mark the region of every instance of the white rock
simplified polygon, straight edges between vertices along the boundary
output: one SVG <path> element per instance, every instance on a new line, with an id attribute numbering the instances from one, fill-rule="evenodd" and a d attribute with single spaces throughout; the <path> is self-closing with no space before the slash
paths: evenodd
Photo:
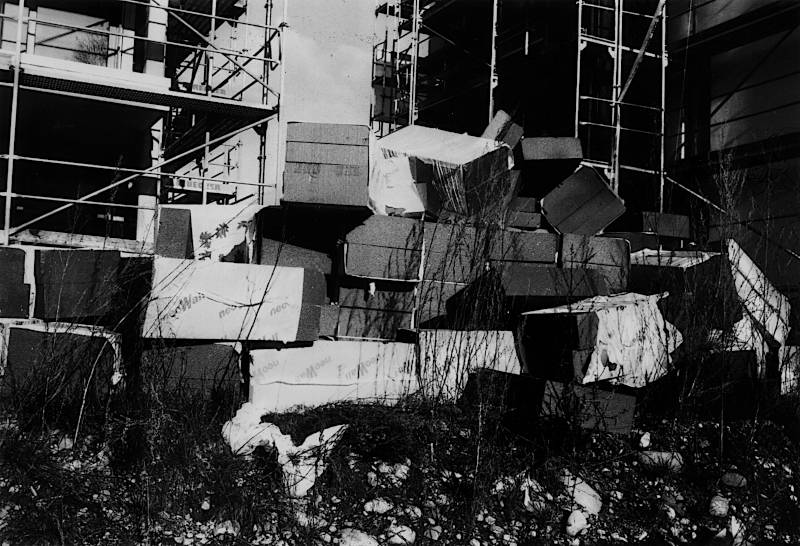
<path id="1" fill-rule="evenodd" d="M 683 459 L 680 453 L 675 452 L 657 451 L 644 451 L 639 453 L 639 460 L 646 468 L 664 468 L 671 472 L 680 472 L 683 467 Z"/>
<path id="2" fill-rule="evenodd" d="M 747 486 L 747 482 L 746 478 L 742 475 L 734 472 L 727 472 L 722 476 L 721 481 L 725 486 L 736 488 L 742 488 Z"/>
<path id="3" fill-rule="evenodd" d="M 373 537 L 361 531 L 355 529 L 347 528 L 342 530 L 339 536 L 339 546 L 379 546 L 378 541 Z"/>
<path id="4" fill-rule="evenodd" d="M 729 500 L 721 495 L 716 495 L 711 499 L 709 511 L 710 515 L 717 517 L 723 517 L 727 516 L 729 509 Z"/>
<path id="5" fill-rule="evenodd" d="M 642 449 L 646 449 L 650 447 L 651 441 L 651 435 L 649 432 L 645 432 L 640 438 L 639 443 L 639 447 Z"/>
<path id="6" fill-rule="evenodd" d="M 201 506 L 201 510 L 206 511 L 210 510 L 211 506 L 209 500 L 205 499 L 202 503 Z"/>
<path id="7" fill-rule="evenodd" d="M 523 505 L 526 511 L 533 513 L 540 513 L 546 511 L 547 505 L 543 498 L 546 492 L 543 486 L 538 482 L 530 478 L 526 478 L 521 485 L 520 488 L 523 493 Z"/>
<path id="8" fill-rule="evenodd" d="M 442 527 L 438 525 L 433 525 L 435 526 L 430 527 L 425 531 L 424 536 L 426 538 L 434 541 L 438 540 L 442 533 Z"/>
<path id="9" fill-rule="evenodd" d="M 57 446 L 56 451 L 72 450 L 73 446 L 73 440 L 67 436 L 64 436 L 60 441 Z"/>
<path id="10" fill-rule="evenodd" d="M 474 538 L 470 540 L 469 545 L 470 546 L 481 546 L 481 542 L 477 539 Z"/>
<path id="11" fill-rule="evenodd" d="M 230 520 L 227 520 L 217 525 L 214 530 L 214 535 L 219 536 L 228 534 L 231 535 L 238 535 L 240 530 L 239 524 Z"/>
<path id="12" fill-rule="evenodd" d="M 570 472 L 565 470 L 561 479 L 567 493 L 572 499 L 573 503 L 585 511 L 588 515 L 597 515 L 601 511 L 603 503 L 600 494 L 581 478 L 573 476 Z"/>
<path id="13" fill-rule="evenodd" d="M 364 512 L 371 513 L 384 514 L 392 510 L 393 506 L 391 502 L 384 498 L 377 498 L 366 502 L 364 506 Z"/>
<path id="14" fill-rule="evenodd" d="M 397 480 L 404 481 L 407 479 L 410 471 L 410 466 L 402 463 L 398 463 L 394 465 L 394 476 Z"/>
<path id="15" fill-rule="evenodd" d="M 384 462 L 382 462 L 378 467 L 378 471 L 382 474 L 389 474 L 393 472 L 394 468 L 390 465 Z"/>
<path id="16" fill-rule="evenodd" d="M 727 529 L 730 537 L 732 538 L 733 546 L 744 546 L 747 542 L 747 533 L 744 525 L 735 516 L 731 516 Z"/>
<path id="17" fill-rule="evenodd" d="M 576 536 L 588 527 L 588 520 L 582 511 L 578 510 L 573 510 L 570 514 L 567 520 L 566 529 L 567 534 L 572 537 Z"/>
<path id="18" fill-rule="evenodd" d="M 387 544 L 394 545 L 401 545 L 414 544 L 416 537 L 416 533 L 408 526 L 392 523 L 386 531 L 387 540 Z"/>
<path id="19" fill-rule="evenodd" d="M 412 519 L 419 519 L 422 515 L 422 510 L 416 506 L 412 505 L 405 508 L 403 512 L 408 517 Z"/>
<path id="20" fill-rule="evenodd" d="M 368 472 L 366 477 L 367 479 L 367 483 L 372 487 L 377 487 L 378 483 L 378 478 L 376 473 L 372 471 L 371 471 L 369 472 Z"/>

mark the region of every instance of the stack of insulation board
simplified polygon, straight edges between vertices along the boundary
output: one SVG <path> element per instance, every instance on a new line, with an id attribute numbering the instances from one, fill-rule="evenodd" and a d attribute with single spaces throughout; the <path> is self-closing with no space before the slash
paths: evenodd
<path id="1" fill-rule="evenodd" d="M 30 392 L 22 387 L 32 382 L 42 382 L 50 373 L 69 378 L 64 388 L 76 388 L 89 382 L 101 390 L 110 388 L 113 375 L 121 370 L 119 336 L 107 327 L 119 324 L 126 307 L 119 277 L 124 270 L 124 262 L 118 251 L 72 250 L 26 246 L 0 247 L 0 327 L 0 395 L 11 398 L 18 392 Z"/>
<path id="2" fill-rule="evenodd" d="M 368 126 L 333 124 L 299 123 L 287 123 L 286 148 L 286 158 L 284 174 L 284 201 L 291 203 L 320 204 L 359 207 L 369 207 L 368 189 L 370 165 L 370 130 Z"/>

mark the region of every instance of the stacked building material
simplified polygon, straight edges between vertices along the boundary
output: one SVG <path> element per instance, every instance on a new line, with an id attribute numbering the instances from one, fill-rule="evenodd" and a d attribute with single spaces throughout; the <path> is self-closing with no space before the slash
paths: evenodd
<path id="1" fill-rule="evenodd" d="M 284 174 L 284 202 L 305 203 L 357 207 L 369 207 L 370 144 L 370 127 L 357 125 L 305 123 L 287 123 L 286 136 L 286 158 Z"/>
<path id="2" fill-rule="evenodd" d="M 79 392 L 85 389 L 90 399 L 87 403 L 91 403 L 95 396 L 107 391 L 120 380 L 122 368 L 120 340 L 117 334 L 102 327 L 55 322 L 17 321 L 0 324 L 0 398 L 12 398 L 18 393 L 31 393 L 35 383 L 52 385 L 65 391 L 71 389 Z"/>
<path id="3" fill-rule="evenodd" d="M 325 303 L 325 280 L 321 272 L 300 268 L 183 260 L 156 257 L 153 261 L 152 294 L 147 306 L 142 337 L 151 338 L 208 340 L 297 342 L 316 340 L 318 336 L 321 306 Z"/>

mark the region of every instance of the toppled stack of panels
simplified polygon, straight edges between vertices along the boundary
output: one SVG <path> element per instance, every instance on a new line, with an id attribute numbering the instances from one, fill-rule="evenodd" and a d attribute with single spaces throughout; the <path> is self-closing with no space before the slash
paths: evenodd
<path id="1" fill-rule="evenodd" d="M 308 203 L 368 208 L 369 204 L 370 151 L 369 147 L 370 131 L 368 126 L 337 124 L 323 124 L 292 122 L 287 124 L 283 201 L 294 203 Z"/>
<path id="2" fill-rule="evenodd" d="M 0 278 L 2 282 L 0 286 L 0 318 L 28 318 L 30 314 L 30 284 L 25 282 L 25 269 L 26 253 L 22 248 L 4 247 L 0 249 Z"/>
<path id="3" fill-rule="evenodd" d="M 661 301 L 660 306 L 666 318 L 684 332 L 701 332 L 714 328 L 726 330 L 742 318 L 742 308 L 734 287 L 732 275 L 724 257 L 718 253 L 695 251 L 664 251 L 644 249 L 631 254 L 631 271 L 629 285 L 632 291 L 644 294 L 670 293 Z M 701 301 L 708 304 L 698 306 Z"/>
<path id="4" fill-rule="evenodd" d="M 90 404 L 94 397 L 108 391 L 111 387 L 114 373 L 122 371 L 120 341 L 118 335 L 102 327 L 63 323 L 46 323 L 30 321 L 0 323 L 0 397 L 13 397 L 15 393 L 30 392 L 31 381 L 46 384 L 48 380 L 56 379 L 63 382 L 59 388 L 82 392 L 89 384 L 93 387 L 87 392 Z"/>
<path id="5" fill-rule="evenodd" d="M 525 364 L 529 370 L 535 370 L 539 376 L 562 381 L 573 381 L 584 384 L 607 380 L 634 388 L 642 387 L 666 374 L 669 368 L 670 356 L 682 342 L 682 336 L 676 328 L 665 320 L 658 306 L 659 295 L 649 296 L 633 293 L 627 293 L 611 296 L 596 296 L 568 305 L 525 313 L 520 343 Z"/>

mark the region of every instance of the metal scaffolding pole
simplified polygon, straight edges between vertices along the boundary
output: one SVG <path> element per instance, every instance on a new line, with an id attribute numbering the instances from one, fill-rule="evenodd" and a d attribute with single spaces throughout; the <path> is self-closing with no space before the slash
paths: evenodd
<path id="1" fill-rule="evenodd" d="M 7 163 L 5 199 L 4 206 L 4 226 L 2 242 L 5 246 L 9 243 L 11 220 L 11 202 L 13 195 L 14 158 L 16 139 L 16 130 L 18 113 L 19 85 L 21 66 L 22 42 L 22 29 L 24 21 L 24 10 L 25 0 L 19 0 L 17 14 L 17 21 L 14 63 L 14 71 L 10 117 L 9 140 L 9 147 Z"/>
<path id="2" fill-rule="evenodd" d="M 420 0 L 413 0 L 412 17 L 412 35 L 411 58 L 411 72 L 409 86 L 409 100 L 408 125 L 414 125 L 416 118 L 416 94 L 418 66 L 419 48 L 420 20 Z"/>
<path id="3" fill-rule="evenodd" d="M 490 68 L 488 96 L 488 123 L 491 123 L 494 115 L 494 90 L 497 84 L 497 50 L 496 46 L 498 23 L 498 14 L 499 0 L 493 0 L 492 9 L 492 22 L 491 33 Z"/>
<path id="4" fill-rule="evenodd" d="M 667 49 L 666 45 L 667 39 L 666 3 L 662 1 L 661 8 L 661 77 L 660 128 L 660 151 L 659 182 L 660 186 L 659 199 L 659 211 L 664 213 L 664 197 L 666 169 L 665 162 L 665 150 L 666 142 L 665 138 L 666 126 L 666 73 L 668 62 Z"/>

